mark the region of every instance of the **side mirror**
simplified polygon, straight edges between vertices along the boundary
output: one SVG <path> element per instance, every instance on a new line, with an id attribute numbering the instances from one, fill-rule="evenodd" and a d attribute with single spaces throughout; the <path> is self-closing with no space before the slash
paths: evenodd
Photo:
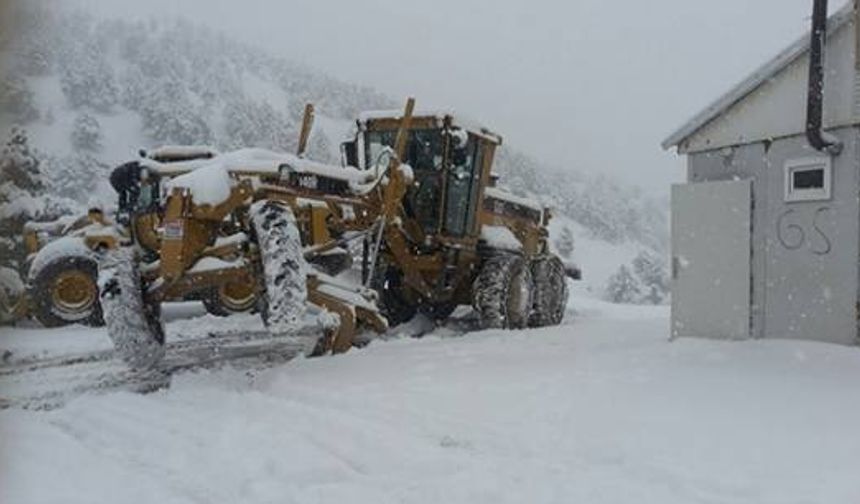
<path id="1" fill-rule="evenodd" d="M 374 165 L 375 173 L 375 178 L 378 179 L 380 175 L 380 167 L 382 167 L 383 172 L 389 168 L 393 155 L 393 151 L 389 148 L 385 148 L 378 155 Z"/>
<path id="2" fill-rule="evenodd" d="M 341 143 L 340 147 L 341 153 L 341 162 L 343 166 L 350 166 L 359 167 L 358 159 L 357 150 L 357 145 L 354 140 Z"/>

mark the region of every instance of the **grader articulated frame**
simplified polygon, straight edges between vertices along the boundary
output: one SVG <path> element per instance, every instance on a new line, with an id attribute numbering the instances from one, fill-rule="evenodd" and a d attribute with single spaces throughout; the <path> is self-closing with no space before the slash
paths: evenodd
<path id="1" fill-rule="evenodd" d="M 151 176 L 142 186 L 133 224 L 134 247 L 111 248 L 102 262 L 101 298 L 109 333 L 121 355 L 134 367 L 149 367 L 161 357 L 164 335 L 159 318 L 160 302 L 229 288 L 254 301 L 270 328 L 287 333 L 301 323 L 306 306 L 316 313 L 322 336 L 310 346 L 315 354 L 349 350 L 360 330 L 384 331 L 389 324 L 404 322 L 420 311 L 436 319 L 444 319 L 459 305 L 473 305 L 481 327 L 515 328 L 559 324 L 563 316 L 567 297 L 564 266 L 548 249 L 546 227 L 550 217 L 549 210 L 495 188 L 492 173 L 493 155 L 502 138 L 483 128 L 459 123 L 451 113 L 415 114 L 412 98 L 403 112 L 366 113 L 358 119 L 355 138 L 342 145 L 346 166 L 334 167 L 303 159 L 313 118 L 313 107 L 307 106 L 297 156 L 247 148 L 227 155 L 185 159 L 145 160 Z M 307 267 L 355 239 L 363 239 L 362 285 L 355 285 Z"/>

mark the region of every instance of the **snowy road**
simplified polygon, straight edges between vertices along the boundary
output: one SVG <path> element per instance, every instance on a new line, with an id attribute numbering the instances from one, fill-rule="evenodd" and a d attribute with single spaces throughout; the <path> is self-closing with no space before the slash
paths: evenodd
<path id="1" fill-rule="evenodd" d="M 233 370 L 178 374 L 169 389 L 146 395 L 121 392 L 82 396 L 52 411 L 0 410 L 0 503 L 291 503 L 397 502 L 420 503 L 860 503 L 860 350 L 822 344 L 778 341 L 734 343 L 693 340 L 667 341 L 667 312 L 661 308 L 618 307 L 576 298 L 581 314 L 566 327 L 518 332 L 485 331 L 460 338 L 447 328 L 425 338 L 392 340 L 336 357 L 301 359 L 261 371 Z M 18 330 L 0 338 L 21 353 L 26 346 Z M 199 319 L 170 322 L 168 331 L 200 326 Z"/>

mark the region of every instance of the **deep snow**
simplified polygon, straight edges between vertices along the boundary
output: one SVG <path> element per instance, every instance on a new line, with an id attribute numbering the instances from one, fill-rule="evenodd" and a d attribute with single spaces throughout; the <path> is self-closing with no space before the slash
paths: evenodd
<path id="1" fill-rule="evenodd" d="M 334 357 L 302 359 L 261 371 L 223 369 L 175 376 L 171 388 L 147 395 L 120 392 L 79 397 L 62 408 L 46 412 L 14 409 L 0 410 L 0 503 L 147 503 L 256 502 L 563 503 L 860 503 L 860 391 L 860 352 L 855 348 L 795 341 L 726 342 L 686 339 L 669 342 L 666 308 L 613 306 L 587 298 L 580 292 L 570 298 L 578 312 L 561 327 L 517 332 L 487 331 L 461 335 L 455 324 L 419 339 L 397 338 Z M 0 348 L 31 335 L 49 347 L 63 337 L 94 343 L 101 330 L 78 328 L 62 330 L 2 329 Z M 217 323 L 217 319 L 206 316 L 168 322 L 168 339 Z M 391 333 L 414 331 L 418 323 Z"/>

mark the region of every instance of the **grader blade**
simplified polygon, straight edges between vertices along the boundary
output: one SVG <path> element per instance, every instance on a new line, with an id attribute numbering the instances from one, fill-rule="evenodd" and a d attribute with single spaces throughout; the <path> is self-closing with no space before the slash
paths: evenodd
<path id="1" fill-rule="evenodd" d="M 341 353 L 347 351 L 355 344 L 360 331 L 368 329 L 380 334 L 388 328 L 387 320 L 380 314 L 376 305 L 377 295 L 373 290 L 346 282 L 321 273 L 311 273 L 308 278 L 308 300 L 338 317 L 338 324 L 325 334 L 314 354 Z"/>

